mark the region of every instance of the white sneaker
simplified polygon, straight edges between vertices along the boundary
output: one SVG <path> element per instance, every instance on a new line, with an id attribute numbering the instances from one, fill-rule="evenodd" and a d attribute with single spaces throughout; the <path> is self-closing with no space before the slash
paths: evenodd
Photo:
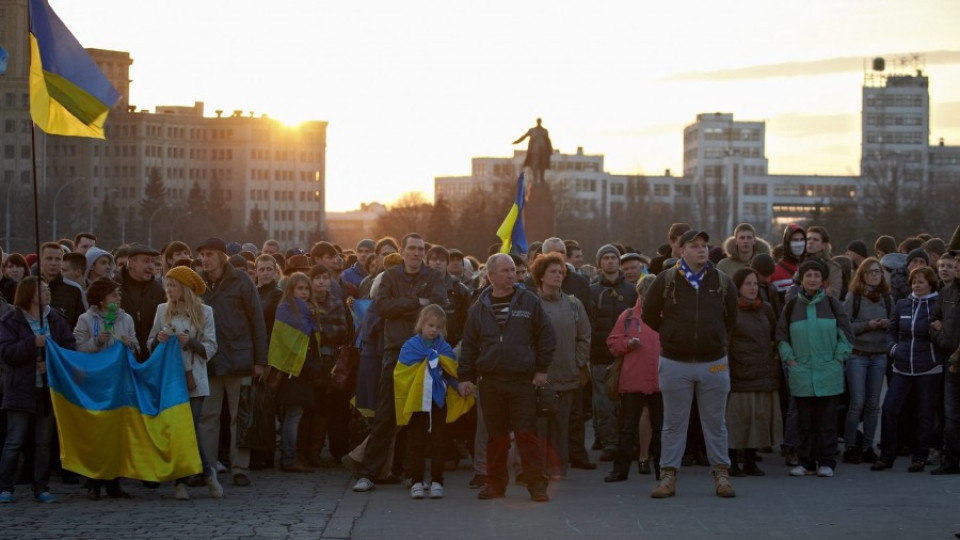
<path id="1" fill-rule="evenodd" d="M 432 482 L 430 488 L 430 499 L 442 499 L 444 495 L 443 485 L 437 482 Z"/>
<path id="2" fill-rule="evenodd" d="M 424 499 L 425 493 L 424 486 L 422 482 L 416 482 L 411 486 L 410 490 L 411 498 L 414 499 Z"/>
<path id="3" fill-rule="evenodd" d="M 225 473 L 227 470 L 225 466 L 220 462 L 218 461 L 215 466 L 215 472 L 219 474 L 220 473 Z"/>
<path id="4" fill-rule="evenodd" d="M 368 492 L 374 489 L 374 484 L 370 479 L 363 477 L 358 480 L 352 488 L 354 492 Z"/>
<path id="5" fill-rule="evenodd" d="M 832 477 L 834 474 L 834 469 L 828 466 L 820 466 L 816 473 L 818 477 Z"/>
<path id="6" fill-rule="evenodd" d="M 223 489 L 217 478 L 215 474 L 205 477 L 204 476 L 205 483 L 212 498 L 219 499 L 223 497 Z"/>
<path id="7" fill-rule="evenodd" d="M 790 476 L 799 477 L 816 474 L 816 472 L 807 469 L 801 465 L 797 465 L 790 470 L 789 473 Z"/>
<path id="8" fill-rule="evenodd" d="M 190 498 L 187 488 L 186 484 L 182 483 L 175 484 L 174 498 L 178 500 L 189 500 Z"/>

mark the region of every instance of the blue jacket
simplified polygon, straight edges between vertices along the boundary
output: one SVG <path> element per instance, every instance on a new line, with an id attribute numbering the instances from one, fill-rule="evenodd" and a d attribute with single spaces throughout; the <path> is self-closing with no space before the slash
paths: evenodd
<path id="1" fill-rule="evenodd" d="M 921 298 L 917 297 L 912 293 L 906 298 L 899 300 L 894 309 L 887 332 L 888 349 L 893 359 L 893 372 L 911 375 L 933 374 L 942 372 L 942 367 L 939 349 L 931 338 L 929 324 L 933 320 L 932 316 L 938 293 L 934 292 Z"/>
<path id="2" fill-rule="evenodd" d="M 15 309 L 0 318 L 0 357 L 5 365 L 3 372 L 3 396 L 2 409 L 36 413 L 36 369 L 37 349 L 35 345 L 35 335 L 21 309 Z M 49 330 L 48 338 L 65 349 L 76 350 L 76 342 L 65 318 L 55 309 L 50 309 L 47 305 L 47 322 Z M 47 386 L 46 377 L 43 386 Z"/>

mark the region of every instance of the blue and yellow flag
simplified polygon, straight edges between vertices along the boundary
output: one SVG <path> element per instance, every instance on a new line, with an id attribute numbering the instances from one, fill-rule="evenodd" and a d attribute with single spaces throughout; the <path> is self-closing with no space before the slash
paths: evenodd
<path id="1" fill-rule="evenodd" d="M 268 364 L 278 370 L 295 377 L 299 376 L 305 362 L 311 337 L 319 342 L 318 330 L 306 303 L 299 299 L 295 299 L 299 313 L 294 313 L 289 302 L 283 301 L 278 307 L 268 350 Z"/>
<path id="2" fill-rule="evenodd" d="M 161 344 L 144 363 L 138 363 L 130 349 L 119 343 L 104 351 L 92 354 L 66 350 L 47 340 L 46 357 L 51 397 L 60 439 L 60 455 L 64 468 L 94 479 L 110 479 L 122 477 L 158 482 L 164 482 L 200 473 L 201 464 L 180 349 L 175 339 Z"/>
<path id="3" fill-rule="evenodd" d="M 103 126 L 110 109 L 120 96 L 101 70 L 52 9 L 47 0 L 29 0 L 30 84 L 31 116 L 35 124 L 48 134 L 105 139 Z"/>
<path id="4" fill-rule="evenodd" d="M 8 63 L 8 52 L 0 45 L 0 75 L 2 75 L 6 72 Z"/>
<path id="5" fill-rule="evenodd" d="M 525 234 L 523 219 L 523 213 L 526 197 L 524 174 L 522 171 L 517 180 L 517 188 L 515 201 L 506 217 L 497 231 L 497 236 L 502 239 L 501 253 L 511 253 L 524 254 L 527 250 L 527 242 Z"/>
<path id="6" fill-rule="evenodd" d="M 464 398 L 458 393 L 456 376 L 458 364 L 454 358 L 455 353 L 440 335 L 431 346 L 418 334 L 405 343 L 401 350 L 394 372 L 395 408 L 397 425 L 407 425 L 414 412 L 430 412 L 434 403 L 441 407 L 447 407 L 446 423 L 452 423 L 469 410 L 474 404 L 473 396 Z"/>

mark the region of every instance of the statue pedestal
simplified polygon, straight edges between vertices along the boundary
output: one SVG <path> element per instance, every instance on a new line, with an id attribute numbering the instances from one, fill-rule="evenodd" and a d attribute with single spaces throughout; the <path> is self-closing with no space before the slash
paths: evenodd
<path id="1" fill-rule="evenodd" d="M 530 183 L 528 188 L 529 194 L 524 210 L 524 221 L 526 237 L 529 243 L 540 241 L 556 236 L 555 207 L 551 190 L 547 182 Z"/>

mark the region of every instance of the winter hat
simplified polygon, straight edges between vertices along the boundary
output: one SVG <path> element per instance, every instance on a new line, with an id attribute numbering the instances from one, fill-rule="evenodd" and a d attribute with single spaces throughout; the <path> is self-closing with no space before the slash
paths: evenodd
<path id="1" fill-rule="evenodd" d="M 245 243 L 241 246 L 242 250 L 242 251 L 246 251 L 250 252 L 254 254 L 258 253 L 258 249 L 256 245 L 248 242 L 249 243 Z"/>
<path id="2" fill-rule="evenodd" d="M 846 249 L 847 251 L 851 251 L 865 258 L 869 256 L 867 250 L 866 244 L 860 240 L 856 240 L 849 243 Z"/>
<path id="3" fill-rule="evenodd" d="M 206 285 L 200 276 L 194 271 L 188 267 L 184 266 L 172 267 L 167 273 L 165 277 L 174 279 L 186 287 L 190 289 L 198 296 L 202 296 L 206 289 Z"/>
<path id="4" fill-rule="evenodd" d="M 929 257 L 926 252 L 923 248 L 916 248 L 908 253 L 906 261 L 906 265 L 909 266 L 910 262 L 914 259 L 918 258 L 922 258 L 927 266 L 929 263 Z"/>
<path id="5" fill-rule="evenodd" d="M 955 251 L 960 250 L 960 226 L 958 226 L 951 237 L 948 246 L 947 246 L 950 251 Z"/>
<path id="6" fill-rule="evenodd" d="M 227 248 L 223 240 L 217 237 L 209 238 L 198 246 L 197 249 L 198 252 L 205 249 L 215 251 L 219 251 L 227 253 Z"/>
<path id="7" fill-rule="evenodd" d="M 376 246 L 376 242 L 371 239 L 361 239 L 356 246 L 356 251 L 358 251 L 362 248 L 368 248 L 371 252 L 375 251 Z"/>
<path id="8" fill-rule="evenodd" d="M 611 244 L 605 244 L 598 249 L 596 256 L 596 264 L 599 266 L 601 258 L 606 254 L 611 253 L 615 254 L 619 258 L 621 254 L 617 248 Z"/>
<path id="9" fill-rule="evenodd" d="M 764 253 L 758 253 L 750 261 L 748 266 L 754 269 L 762 276 L 769 277 L 775 272 L 775 263 L 771 255 Z"/>
<path id="10" fill-rule="evenodd" d="M 797 275 L 801 281 L 806 272 L 812 269 L 820 272 L 822 280 L 825 281 L 829 278 L 829 267 L 823 260 L 817 257 L 811 257 L 804 261 L 800 266 Z"/>
<path id="11" fill-rule="evenodd" d="M 229 255 L 235 255 L 242 251 L 242 245 L 236 242 L 231 242 L 226 245 L 225 251 Z"/>

